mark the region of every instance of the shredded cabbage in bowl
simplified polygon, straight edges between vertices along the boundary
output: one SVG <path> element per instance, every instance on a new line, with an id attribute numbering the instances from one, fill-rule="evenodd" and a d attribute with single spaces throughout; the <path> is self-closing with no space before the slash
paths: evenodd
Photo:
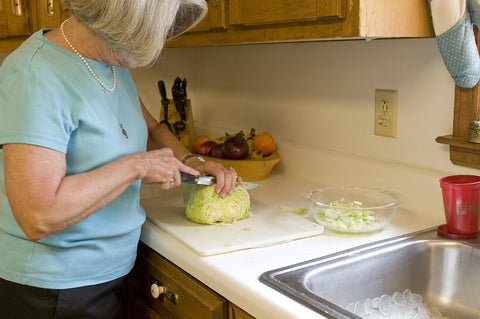
<path id="1" fill-rule="evenodd" d="M 238 186 L 234 189 L 233 193 L 222 198 L 215 191 L 215 185 L 208 186 L 191 184 L 185 184 L 183 191 L 183 200 L 185 207 L 185 212 L 187 219 L 200 224 L 212 224 L 221 222 L 226 223 L 231 223 L 237 220 L 243 219 L 249 215 L 250 205 L 250 197 L 247 191 L 243 188 Z"/>
<path id="2" fill-rule="evenodd" d="M 382 227 L 388 220 L 386 217 L 372 211 L 362 209 L 362 205 L 356 202 L 342 203 L 336 201 L 328 204 L 333 207 L 338 207 L 338 209 L 333 208 L 329 209 L 325 208 L 315 210 L 317 214 L 316 217 L 325 225 L 332 229 L 340 231 L 359 232 L 366 232 L 376 230 Z"/>
<path id="3" fill-rule="evenodd" d="M 380 230 L 391 221 L 396 211 L 397 207 L 405 201 L 403 196 L 394 192 L 388 190 L 375 188 L 350 186 L 333 186 L 316 189 L 305 194 L 304 199 L 309 204 L 310 212 L 316 222 L 330 230 L 346 233 L 366 233 Z"/>

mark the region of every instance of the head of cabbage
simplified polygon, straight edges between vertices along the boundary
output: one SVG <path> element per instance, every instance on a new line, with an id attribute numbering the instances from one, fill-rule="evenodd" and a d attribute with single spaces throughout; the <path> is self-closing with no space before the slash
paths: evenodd
<path id="1" fill-rule="evenodd" d="M 213 224 L 219 222 L 223 222 L 230 223 L 244 218 L 248 216 L 250 207 L 250 198 L 248 192 L 242 187 L 236 186 L 233 193 L 222 198 L 215 191 L 215 185 L 203 186 L 205 185 L 185 184 L 183 191 L 183 199 L 187 219 L 200 224 Z"/>

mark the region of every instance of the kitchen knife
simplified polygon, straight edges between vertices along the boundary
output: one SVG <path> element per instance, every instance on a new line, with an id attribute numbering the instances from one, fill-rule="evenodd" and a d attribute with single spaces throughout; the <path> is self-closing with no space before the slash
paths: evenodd
<path id="1" fill-rule="evenodd" d="M 172 128 L 169 122 L 168 121 L 168 109 L 169 101 L 166 94 L 166 90 L 164 81 L 160 80 L 158 83 L 158 87 L 162 98 L 161 102 L 163 106 L 164 116 L 163 120 L 160 121 L 160 124 L 165 124 L 170 131 L 173 132 Z"/>
<path id="2" fill-rule="evenodd" d="M 182 131 L 185 130 L 186 126 L 185 122 L 186 120 L 186 114 L 184 100 L 184 94 L 182 88 L 182 80 L 178 77 L 174 80 L 174 84 L 172 88 L 172 93 L 173 99 L 176 109 L 179 114 L 181 118 L 181 120 L 174 123 L 175 134 L 177 134 Z"/>
<path id="3" fill-rule="evenodd" d="M 187 183 L 203 185 L 212 185 L 216 183 L 216 177 L 212 176 L 192 175 L 184 172 L 180 172 L 181 176 L 181 180 L 183 183 Z"/>
<path id="4" fill-rule="evenodd" d="M 214 176 L 210 176 L 192 175 L 187 173 L 181 172 L 180 171 L 181 177 L 181 179 L 183 183 L 188 183 L 202 185 L 212 185 L 216 183 L 216 179 Z M 242 185 L 238 184 L 237 185 L 247 190 L 249 190 L 257 188 L 260 184 L 251 183 L 247 182 L 243 182 L 243 184 Z"/>
<path id="5" fill-rule="evenodd" d="M 186 120 L 186 106 L 187 102 L 186 93 L 186 79 L 182 80 L 178 77 L 174 80 L 174 84 L 172 88 L 172 93 L 174 97 L 174 102 L 178 112 L 179 113 L 182 120 L 184 123 Z"/>
<path id="6" fill-rule="evenodd" d="M 186 122 L 186 116 L 187 98 L 187 93 L 186 88 L 187 84 L 187 80 L 184 78 L 182 81 L 181 85 L 182 99 L 181 98 L 182 103 L 181 108 L 181 112 L 180 114 L 183 121 Z"/>

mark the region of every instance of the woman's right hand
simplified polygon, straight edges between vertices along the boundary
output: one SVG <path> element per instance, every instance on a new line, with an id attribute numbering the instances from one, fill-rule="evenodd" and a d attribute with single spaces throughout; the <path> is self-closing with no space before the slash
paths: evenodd
<path id="1" fill-rule="evenodd" d="M 136 180 L 141 179 L 157 184 L 162 188 L 167 189 L 180 185 L 181 179 L 179 171 L 195 174 L 200 173 L 196 170 L 183 164 L 174 157 L 172 150 L 166 148 L 152 151 L 130 154 L 86 172 L 70 175 L 66 174 L 66 158 L 65 154 L 51 149 L 33 145 L 12 143 L 3 145 L 3 151 L 6 193 L 15 219 L 28 238 L 35 241 L 62 230 L 76 223 L 103 208 L 123 192 Z"/>
<path id="2" fill-rule="evenodd" d="M 181 180 L 180 171 L 199 176 L 200 172 L 180 162 L 174 155 L 173 151 L 168 148 L 160 149 L 128 155 L 129 156 L 133 156 L 139 164 L 139 179 L 156 184 L 163 189 L 168 189 L 181 185 Z"/>

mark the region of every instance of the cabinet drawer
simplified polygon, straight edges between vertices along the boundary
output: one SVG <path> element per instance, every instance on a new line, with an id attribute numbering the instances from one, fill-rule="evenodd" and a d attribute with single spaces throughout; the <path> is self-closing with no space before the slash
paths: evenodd
<path id="1" fill-rule="evenodd" d="M 307 0 L 303 1 L 287 0 L 283 1 L 273 0 L 266 0 L 262 1 L 252 0 L 231 0 L 229 9 L 230 19 L 230 24 L 235 25 L 257 25 L 293 21 L 301 21 L 316 20 L 316 0 Z"/>
<path id="2" fill-rule="evenodd" d="M 265 0 L 261 1 L 253 0 L 230 0 L 229 16 L 231 25 L 256 25 L 302 21 L 313 21 L 322 18 L 341 18 L 345 12 L 345 0 Z"/>
<path id="3" fill-rule="evenodd" d="M 179 268 L 163 257 L 153 251 L 142 243 L 140 243 L 138 256 L 135 267 L 129 277 L 129 308 L 130 317 L 135 319 L 148 318 L 167 318 L 218 319 L 227 318 L 228 314 L 227 301 L 222 297 Z M 156 298 L 152 297 L 151 286 L 155 283 L 165 289 L 165 293 Z M 152 314 L 153 309 L 159 316 Z M 138 313 L 140 308 L 143 313 Z"/>

